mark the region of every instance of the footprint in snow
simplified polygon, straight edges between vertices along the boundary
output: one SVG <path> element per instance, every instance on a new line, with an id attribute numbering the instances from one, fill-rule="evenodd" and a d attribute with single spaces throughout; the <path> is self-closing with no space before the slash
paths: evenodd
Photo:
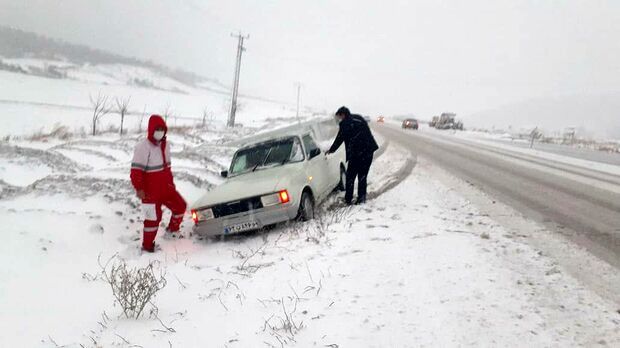
<path id="1" fill-rule="evenodd" d="M 135 259 L 140 257 L 143 253 L 140 242 L 134 242 L 118 253 L 118 256 L 123 259 Z"/>
<path id="2" fill-rule="evenodd" d="M 41 250 L 46 251 L 47 251 L 49 246 L 51 246 L 52 242 L 52 241 L 48 239 L 41 238 L 40 237 L 39 242 L 41 246 Z"/>
<path id="3" fill-rule="evenodd" d="M 95 234 L 102 234 L 104 233 L 104 229 L 102 225 L 100 224 L 94 224 L 89 227 L 89 232 Z"/>
<path id="4" fill-rule="evenodd" d="M 392 239 L 389 237 L 382 238 L 380 237 L 373 237 L 375 238 L 371 238 L 370 241 L 389 241 Z"/>

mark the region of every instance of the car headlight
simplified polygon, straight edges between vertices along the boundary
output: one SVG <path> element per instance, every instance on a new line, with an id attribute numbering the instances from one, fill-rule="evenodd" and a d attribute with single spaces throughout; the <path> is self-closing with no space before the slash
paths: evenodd
<path id="1" fill-rule="evenodd" d="M 261 196 L 261 202 L 263 206 L 263 207 L 274 206 L 272 205 L 283 204 L 290 202 L 290 198 L 287 190 L 281 190 L 281 191 L 271 194 Z"/>
<path id="2" fill-rule="evenodd" d="M 205 209 L 197 210 L 193 210 L 192 213 L 192 219 L 193 219 L 195 223 L 207 220 L 212 219 L 214 218 L 214 214 L 212 209 L 211 208 L 207 208 Z"/>

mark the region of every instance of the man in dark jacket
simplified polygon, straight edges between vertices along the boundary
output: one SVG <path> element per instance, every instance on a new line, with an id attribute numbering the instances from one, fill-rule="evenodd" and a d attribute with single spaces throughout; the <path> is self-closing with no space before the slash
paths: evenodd
<path id="1" fill-rule="evenodd" d="M 352 204 L 354 183 L 356 176 L 358 181 L 358 195 L 356 204 L 360 204 L 366 202 L 367 184 L 367 177 L 373 158 L 373 153 L 379 148 L 366 121 L 359 115 L 351 114 L 348 108 L 343 106 L 336 111 L 336 117 L 339 121 L 339 131 L 332 145 L 327 154 L 334 153 L 344 141 L 345 144 L 347 165 L 345 204 Z"/>

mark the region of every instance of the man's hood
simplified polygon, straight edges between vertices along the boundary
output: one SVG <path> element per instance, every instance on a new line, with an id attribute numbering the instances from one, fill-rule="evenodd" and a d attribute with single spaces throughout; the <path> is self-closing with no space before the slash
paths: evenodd
<path id="1" fill-rule="evenodd" d="M 154 133 L 157 127 L 162 127 L 164 128 L 165 133 L 167 133 L 167 126 L 162 116 L 153 114 L 155 115 L 150 115 L 147 132 L 147 137 L 152 143 L 157 144 L 158 142 L 154 137 Z M 161 140 L 164 141 L 165 139 L 165 134 L 163 139 Z"/>
<path id="2" fill-rule="evenodd" d="M 193 204 L 192 208 L 208 207 L 219 204 L 276 192 L 282 189 L 287 189 L 287 187 L 280 187 L 287 182 L 285 172 L 290 169 L 285 166 L 265 169 L 228 178 L 224 183 L 210 190 L 202 197 Z"/>

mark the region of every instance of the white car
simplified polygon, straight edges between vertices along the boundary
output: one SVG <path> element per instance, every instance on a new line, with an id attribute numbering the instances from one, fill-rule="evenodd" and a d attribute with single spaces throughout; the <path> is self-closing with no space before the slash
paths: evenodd
<path id="1" fill-rule="evenodd" d="M 225 182 L 209 191 L 193 205 L 191 209 L 195 233 L 202 236 L 214 236 L 231 234 L 258 229 L 294 219 L 307 220 L 314 218 L 314 209 L 337 188 L 344 189 L 346 175 L 344 145 L 336 153 L 325 156 L 317 145 L 312 132 L 308 130 L 295 132 L 247 145 L 237 150 L 233 157 L 229 170 L 222 172 Z"/>

